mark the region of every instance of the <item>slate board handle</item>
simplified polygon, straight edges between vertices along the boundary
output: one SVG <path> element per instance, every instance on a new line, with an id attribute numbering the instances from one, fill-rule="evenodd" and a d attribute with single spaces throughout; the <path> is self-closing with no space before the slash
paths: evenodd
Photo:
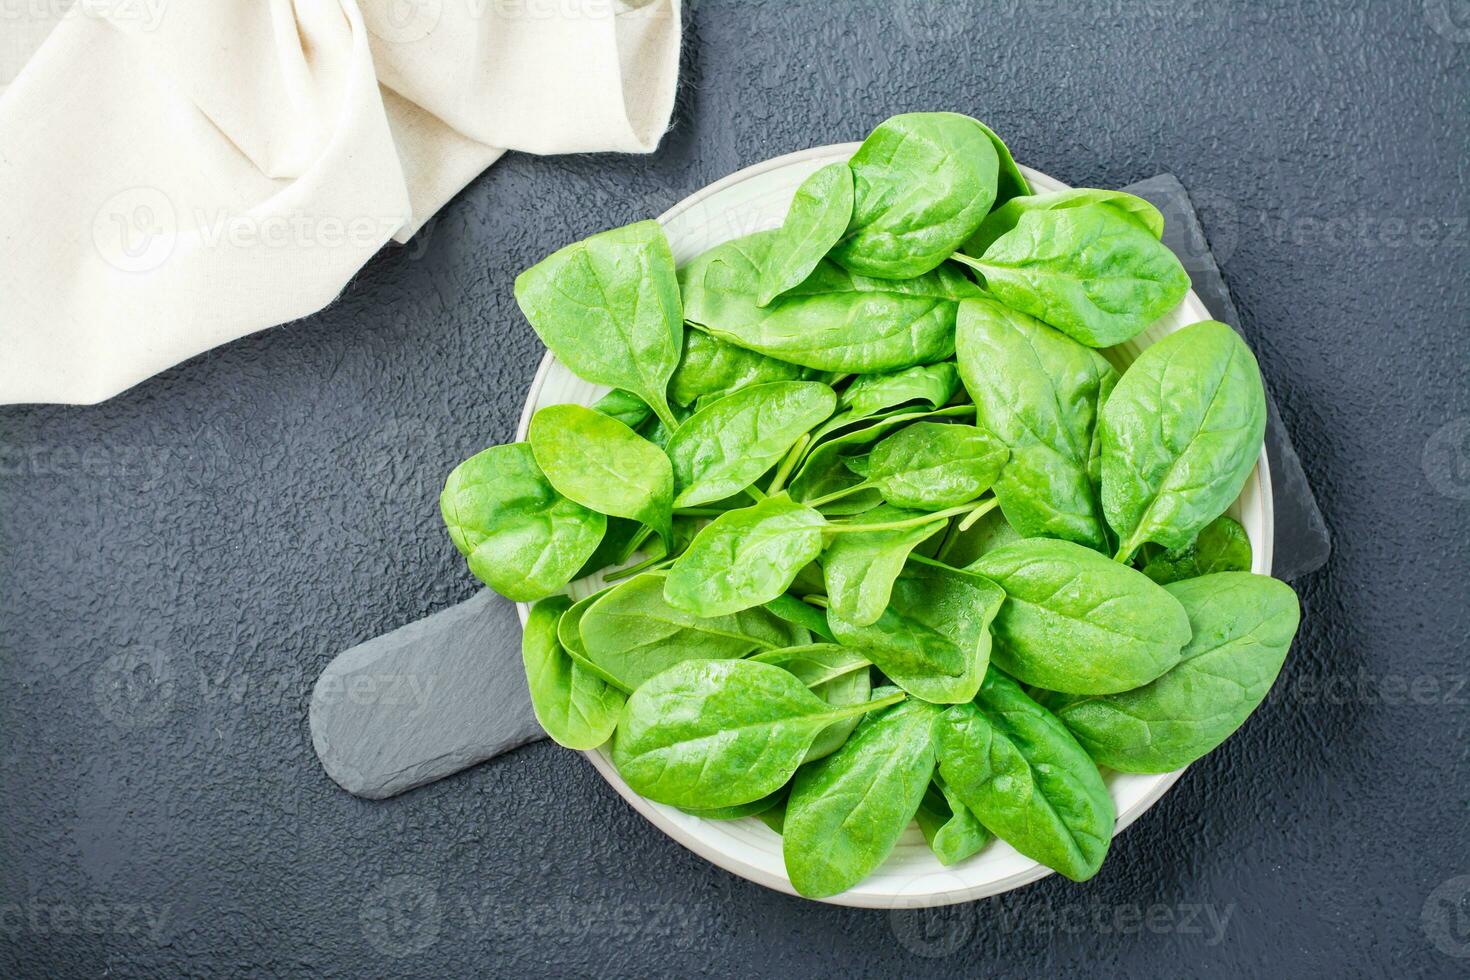
<path id="1" fill-rule="evenodd" d="M 329 776 L 347 791 L 364 798 L 383 799 L 441 778 L 545 736 L 533 714 L 520 655 L 522 626 L 513 603 L 486 589 L 466 601 L 347 650 L 332 661 L 315 684 L 309 714 L 313 745 Z"/>

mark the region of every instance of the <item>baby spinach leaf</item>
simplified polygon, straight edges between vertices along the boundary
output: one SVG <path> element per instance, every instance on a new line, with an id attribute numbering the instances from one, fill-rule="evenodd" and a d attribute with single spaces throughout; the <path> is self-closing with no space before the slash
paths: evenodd
<path id="1" fill-rule="evenodd" d="M 1088 347 L 1112 346 L 1130 339 L 1180 303 L 1190 288 L 1190 279 L 1175 255 L 1136 220 L 1109 205 L 1087 204 L 1072 208 L 1024 211 L 1013 229 L 997 238 L 978 259 L 957 254 L 956 258 L 981 273 L 986 289 L 1005 305 L 1043 320 Z"/>
<path id="2" fill-rule="evenodd" d="M 1167 584 L 1214 573 L 1232 571 L 1250 571 L 1253 559 L 1253 551 L 1245 530 L 1238 522 L 1226 515 L 1221 515 L 1204 528 L 1193 542 L 1181 548 L 1164 551 L 1150 558 L 1141 570 L 1158 584 Z"/>
<path id="3" fill-rule="evenodd" d="M 834 707 L 863 703 L 869 700 L 872 692 L 871 671 L 867 669 L 859 669 L 841 675 L 831 680 L 812 687 L 813 692 Z M 861 720 L 860 716 L 852 716 L 832 723 L 820 732 L 802 761 L 808 763 L 826 757 L 841 748 Z"/>
<path id="4" fill-rule="evenodd" d="M 849 162 L 855 186 L 851 225 L 831 256 L 846 268 L 861 275 L 907 280 L 939 267 L 976 230 L 996 198 L 999 159 L 991 134 L 970 117 L 954 113 L 933 112 L 896 115 L 882 123 L 870 134 Z"/>
<path id="5" fill-rule="evenodd" d="M 701 809 L 684 807 L 679 808 L 684 812 L 703 819 L 718 820 L 731 820 L 760 815 L 773 808 L 783 805 L 789 788 L 788 786 L 783 786 L 774 792 L 750 802 L 732 806 Z"/>
<path id="6" fill-rule="evenodd" d="M 993 550 L 968 567 L 998 584 L 1007 596 L 992 626 L 995 642 L 992 658 L 998 666 L 1025 683 L 1067 693 L 1100 694 L 1128 690 L 1151 681 L 1175 665 L 1191 634 L 1187 615 L 1176 599 L 1141 573 L 1082 546 L 1059 540 L 1030 538 Z"/>
<path id="7" fill-rule="evenodd" d="M 733 344 L 808 368 L 849 373 L 880 373 L 943 360 L 952 354 L 955 307 L 960 298 L 982 294 L 957 266 L 945 265 L 914 279 L 888 280 L 860 276 L 824 259 L 804 281 L 764 308 L 758 304 L 759 276 L 771 248 L 773 232 L 762 232 L 720 245 L 691 261 L 679 271 L 686 319 L 700 329 Z"/>
<path id="8" fill-rule="evenodd" d="M 1009 450 L 988 431 L 974 426 L 919 421 L 880 441 L 870 452 L 865 477 L 888 502 L 897 506 L 927 510 L 937 510 L 974 500 L 995 482 L 1009 456 Z"/>
<path id="9" fill-rule="evenodd" d="M 1014 198 L 1033 194 L 1031 187 L 1015 162 L 1008 147 L 1002 139 L 985 124 L 975 120 L 975 124 L 983 131 L 990 140 L 996 151 L 998 159 L 997 192 L 992 208 L 997 208 Z"/>
<path id="10" fill-rule="evenodd" d="M 824 640 L 834 642 L 824 612 L 792 595 L 787 594 L 778 597 L 764 605 L 767 609 L 785 621 L 803 627 Z M 804 568 L 793 583 L 793 587 L 800 582 Z M 817 591 L 821 592 L 821 584 L 819 579 Z M 813 563 L 806 568 L 818 567 Z"/>
<path id="11" fill-rule="evenodd" d="M 889 374 L 865 375 L 855 378 L 839 397 L 838 408 L 849 420 L 875 415 L 883 411 L 916 402 L 924 403 L 929 409 L 937 409 L 949 402 L 961 386 L 955 363 L 943 361 L 935 364 L 920 365 Z"/>
<path id="12" fill-rule="evenodd" d="M 661 227 L 651 219 L 601 233 L 557 251 L 516 277 L 515 298 L 543 343 L 576 374 L 588 381 L 622 389 L 638 396 L 671 428 L 675 423 L 666 399 L 665 387 L 679 359 L 683 316 L 674 260 Z"/>
<path id="13" fill-rule="evenodd" d="M 856 705 L 832 707 L 813 694 L 792 673 L 771 665 L 741 660 L 693 660 L 679 663 L 642 684 L 628 700 L 613 741 L 612 760 L 633 791 L 655 802 L 700 809 L 740 805 L 774 792 L 791 778 L 819 732 L 835 721 L 881 708 L 902 699 L 901 693 Z"/>
<path id="14" fill-rule="evenodd" d="M 871 697 L 871 663 L 857 652 L 834 644 L 816 644 L 753 655 L 750 659 L 754 662 L 770 663 L 792 672 L 816 694 L 830 705 L 837 706 L 862 703 Z M 803 761 L 810 762 L 830 754 L 843 744 L 860 719 L 856 716 L 834 722 L 820 733 Z"/>
<path id="15" fill-rule="evenodd" d="M 617 420 L 632 429 L 637 430 L 653 417 L 653 410 L 639 397 L 623 390 L 614 388 L 592 405 L 592 409 Z"/>
<path id="16" fill-rule="evenodd" d="M 606 588 L 592 595 L 574 602 L 562 613 L 556 628 L 558 641 L 567 654 L 578 666 L 626 695 L 633 690 L 618 678 L 611 675 L 592 660 L 585 645 L 580 628 L 582 618 L 590 606 L 609 592 L 612 588 Z"/>
<path id="17" fill-rule="evenodd" d="M 576 404 L 551 405 L 536 412 L 529 425 L 528 437 L 536 462 L 553 486 L 564 496 L 602 514 L 633 519 L 650 526 L 672 548 L 673 472 L 665 454 L 622 422 Z"/>
<path id="18" fill-rule="evenodd" d="M 987 676 L 975 701 L 947 708 L 936 728 L 938 768 L 945 784 L 990 832 L 1013 846 L 1020 853 L 1080 882 L 1097 873 L 1110 844 L 1116 815 L 1114 805 L 1096 765 L 1056 717 L 1027 696 L 1014 681 L 993 669 Z"/>
<path id="19" fill-rule="evenodd" d="M 698 533 L 686 551 L 670 569 L 665 584 L 665 597 L 671 605 L 708 617 L 727 615 L 772 601 L 783 594 L 801 568 L 817 558 L 823 547 L 822 531 L 826 524 L 821 514 L 781 493 L 767 498 L 750 507 L 723 513 Z"/>
<path id="20" fill-rule="evenodd" d="M 831 415 L 837 398 L 831 388 L 818 382 L 774 382 L 740 389 L 694 414 L 679 427 L 666 448 L 673 467 L 676 492 L 675 507 L 687 507 L 719 500 L 741 491 L 777 463 L 802 435 Z"/>
<path id="21" fill-rule="evenodd" d="M 821 557 L 830 607 L 847 622 L 859 626 L 868 626 L 875 622 L 888 606 L 894 582 L 902 571 L 910 554 L 919 544 L 943 531 L 945 526 L 941 521 L 914 527 L 837 535 Z M 882 524 L 918 516 L 922 512 L 883 505 L 856 518 L 859 523 Z"/>
<path id="22" fill-rule="evenodd" d="M 537 603 L 530 612 L 522 640 L 522 656 L 534 713 L 538 722 L 553 740 L 569 749 L 586 750 L 601 746 L 612 734 L 625 701 L 623 693 L 587 671 L 571 658 L 558 640 L 558 621 L 572 603 L 566 596 L 553 596 Z"/>
<path id="23" fill-rule="evenodd" d="M 503 596 L 515 601 L 532 601 L 546 597 L 565 586 L 597 547 L 606 529 L 606 517 L 560 495 L 537 466 L 530 446 L 522 442 L 488 448 L 460 464 L 449 476 L 440 497 L 441 512 L 454 545 L 467 560 L 473 574 Z"/>
<path id="24" fill-rule="evenodd" d="M 933 728 L 940 712 L 935 706 L 913 700 L 866 716 L 840 750 L 817 763 L 800 768 L 792 782 L 783 827 L 785 867 L 795 889 L 804 896 L 818 898 L 837 894 L 857 884 L 886 859 L 914 815 L 934 771 Z"/>
<path id="25" fill-rule="evenodd" d="M 1099 696 L 1047 695 L 1045 701 L 1098 763 L 1124 772 L 1161 773 L 1183 768 L 1213 750 L 1242 725 L 1263 700 L 1279 672 L 1296 631 L 1300 617 L 1298 598 L 1289 586 L 1274 579 L 1245 572 L 1224 572 L 1173 583 L 1165 588 L 1185 607 L 1194 635 L 1183 651 L 1179 664 L 1149 684 L 1131 691 Z"/>
<path id="26" fill-rule="evenodd" d="M 1164 229 L 1164 217 L 1153 205 L 1141 198 L 1119 191 L 1079 188 L 1015 198 L 995 208 L 984 220 L 975 234 L 964 244 L 963 251 L 970 256 L 981 256 L 994 241 L 1014 228 L 1022 215 L 1030 211 L 1053 210 L 1097 204 L 1111 207 L 1142 224 L 1155 239 L 1161 239 Z"/>
<path id="27" fill-rule="evenodd" d="M 766 307 L 778 296 L 803 282 L 847 230 L 853 207 L 853 175 L 845 163 L 835 163 L 815 171 L 799 186 L 782 226 L 774 238 L 759 276 L 758 304 Z"/>
<path id="28" fill-rule="evenodd" d="M 804 380 L 810 372 L 806 369 L 731 344 L 698 330 L 691 330 L 686 333 L 681 359 L 670 381 L 669 396 L 676 405 L 687 406 L 707 398 L 715 399 L 752 385 L 778 381 Z"/>
<path id="29" fill-rule="evenodd" d="M 915 817 L 926 842 L 942 865 L 951 866 L 978 852 L 990 838 L 983 825 L 936 774 L 925 792 Z"/>
<path id="30" fill-rule="evenodd" d="M 628 689 L 634 689 L 650 677 L 678 663 L 692 659 L 736 659 L 758 650 L 784 648 L 809 641 L 807 630 L 789 623 L 764 608 L 745 610 L 729 616 L 699 617 L 666 603 L 663 573 L 643 573 L 615 587 L 586 610 L 579 625 L 589 660 Z"/>
<path id="31" fill-rule="evenodd" d="M 766 663 L 781 667 L 796 675 L 808 688 L 814 688 L 851 673 L 866 671 L 872 664 L 860 652 L 834 643 L 814 643 L 762 652 L 748 658 L 753 662 Z"/>
<path id="32" fill-rule="evenodd" d="M 1011 453 L 994 489 L 1007 520 L 1022 536 L 1060 537 L 1101 550 L 1109 550 L 1109 539 L 1098 492 L 1098 442 L 1096 431 L 1099 405 L 1107 399 L 1119 376 L 1101 355 L 1031 317 L 984 298 L 962 302 L 957 331 L 957 353 L 960 373 L 976 405 L 978 424 L 995 434 Z"/>
<path id="33" fill-rule="evenodd" d="M 834 609 L 829 609 L 828 620 L 839 643 L 861 651 L 894 683 L 917 698 L 934 703 L 960 703 L 973 697 L 989 664 L 991 644 L 990 626 L 1006 596 L 998 586 L 984 577 L 912 556 L 893 586 L 888 607 L 874 623 L 865 626 L 848 621 Z"/>
<path id="34" fill-rule="evenodd" d="M 911 422 L 924 419 L 962 417 L 974 411 L 971 406 L 952 406 L 935 412 L 905 411 L 863 422 L 848 430 L 830 434 L 812 450 L 800 466 L 789 487 L 790 496 L 799 501 L 808 502 L 853 488 L 864 479 L 847 465 L 853 458 L 864 453 L 886 435 Z M 827 508 L 828 514 L 845 514 L 858 513 L 879 505 L 883 500 L 876 490 L 864 490 L 842 500 L 839 505 Z"/>
<path id="35" fill-rule="evenodd" d="M 1236 498 L 1259 458 L 1264 436 L 1266 411 L 1263 386 L 1255 358 L 1233 329 L 1216 321 L 1201 321 L 1170 334 L 1147 348 L 1129 368 L 1103 408 L 1100 423 L 1103 506 L 1109 522 L 1122 541 L 1117 557 L 1124 562 L 1147 540 L 1173 549 L 1185 546 Z"/>

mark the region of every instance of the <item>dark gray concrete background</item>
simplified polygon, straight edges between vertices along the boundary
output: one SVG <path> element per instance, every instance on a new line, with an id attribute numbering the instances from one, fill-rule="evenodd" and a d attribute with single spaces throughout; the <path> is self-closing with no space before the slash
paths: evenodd
<path id="1" fill-rule="evenodd" d="M 1470 479 L 1467 307 L 1470 9 L 1463 0 L 1214 3 L 1195 0 L 805 3 L 708 1 L 688 11 L 685 77 L 674 126 L 655 157 L 506 158 L 463 193 L 409 247 L 388 249 L 322 314 L 198 357 L 101 406 L 0 409 L 0 975 L 244 973 L 363 976 L 1106 975 L 1464 976 L 1470 969 L 1470 667 L 1467 663 Z M 735 168 L 810 145 L 858 138 L 891 112 L 939 108 L 973 113 L 1005 135 L 1021 160 L 1075 184 L 1111 187 L 1170 170 L 1190 188 L 1335 538 L 1330 564 L 1300 581 L 1304 626 L 1273 696 L 1251 721 L 1117 841 L 1101 874 L 1083 886 L 1052 878 L 1011 895 L 929 915 L 835 909 L 772 893 L 717 869 L 673 844 L 624 805 L 581 758 L 543 742 L 386 803 L 356 800 L 334 787 L 316 763 L 305 724 L 312 680 L 338 650 L 466 598 L 476 587 L 440 527 L 435 495 L 456 461 L 510 435 L 541 348 L 511 301 L 512 275 L 558 245 L 651 214 Z"/>

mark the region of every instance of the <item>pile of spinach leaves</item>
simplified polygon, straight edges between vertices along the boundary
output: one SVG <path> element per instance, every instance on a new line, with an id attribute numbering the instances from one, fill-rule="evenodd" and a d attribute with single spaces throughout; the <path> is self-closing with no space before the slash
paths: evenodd
<path id="1" fill-rule="evenodd" d="M 1298 599 L 1284 583 L 1251 573 L 1251 542 L 1227 511 L 1261 453 L 1266 408 L 1256 360 L 1231 328 L 1207 320 L 1153 343 L 1121 375 L 1099 349 L 1127 341 L 1183 300 L 1189 279 L 1162 243 L 1160 213 L 1129 194 L 1091 189 L 1034 195 L 997 135 L 964 115 L 920 112 L 884 121 L 849 161 L 820 168 L 800 188 L 782 227 L 724 243 L 677 269 L 659 224 L 645 220 L 565 247 L 517 277 L 516 300 L 547 347 L 579 376 L 614 389 L 593 408 L 558 404 L 535 413 L 527 442 L 483 450 L 451 473 L 440 501 L 452 540 L 479 579 L 511 599 L 536 603 L 524 633 L 524 664 L 537 717 L 554 740 L 577 750 L 606 745 L 626 783 L 646 798 L 715 820 L 758 816 L 782 834 L 787 872 L 799 893 L 820 898 L 851 888 L 876 868 L 915 819 L 943 864 L 970 858 L 993 838 L 1077 881 L 1098 872 L 1117 818 L 1101 769 L 1153 774 L 1183 767 L 1218 746 L 1264 700 L 1299 624 Z M 573 579 L 609 568 L 605 590 L 574 603 L 562 593 Z"/>

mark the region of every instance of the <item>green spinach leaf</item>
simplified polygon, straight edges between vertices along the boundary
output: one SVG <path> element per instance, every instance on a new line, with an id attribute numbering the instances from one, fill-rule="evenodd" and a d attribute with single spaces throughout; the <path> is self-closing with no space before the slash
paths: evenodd
<path id="1" fill-rule="evenodd" d="M 675 506 L 683 508 L 723 499 L 746 488 L 778 462 L 803 434 L 830 416 L 837 400 L 831 388 L 818 382 L 774 382 L 740 389 L 695 413 L 680 426 L 668 443 L 667 452 L 672 464 L 676 489 Z"/>
<path id="2" fill-rule="evenodd" d="M 541 726 L 554 741 L 568 748 L 586 750 L 598 747 L 611 737 L 625 702 L 624 694 L 586 670 L 569 656 L 558 640 L 558 621 L 572 603 L 566 596 L 553 596 L 537 603 L 530 612 L 522 639 L 522 656 L 534 713 Z"/>
<path id="3" fill-rule="evenodd" d="M 863 477 L 850 468 L 849 463 L 890 433 L 909 423 L 920 420 L 962 417 L 973 412 L 972 406 L 953 406 L 933 412 L 899 411 L 891 415 L 863 422 L 848 430 L 829 434 L 813 448 L 798 468 L 788 490 L 794 499 L 807 503 L 825 497 L 830 497 L 851 489 L 863 482 Z M 855 514 L 882 504 L 882 496 L 874 489 L 866 489 L 843 498 L 840 503 L 824 508 L 828 514 Z"/>
<path id="4" fill-rule="evenodd" d="M 686 552 L 670 568 L 665 584 L 665 597 L 671 605 L 707 617 L 726 615 L 766 603 L 784 594 L 798 572 L 822 552 L 825 521 L 821 514 L 781 493 L 767 498 L 750 507 L 726 512 L 698 532 Z"/>
<path id="5" fill-rule="evenodd" d="M 1243 724 L 1264 699 L 1281 668 L 1300 620 L 1298 598 L 1289 586 L 1274 579 L 1245 572 L 1224 572 L 1178 582 L 1165 586 L 1187 611 L 1194 635 L 1176 666 L 1152 682 L 1135 690 L 1101 696 L 1047 695 L 1044 700 L 1098 763 L 1124 772 L 1161 773 L 1183 768 L 1214 749 Z"/>
<path id="6" fill-rule="evenodd" d="M 1174 666 L 1191 634 L 1187 614 L 1176 599 L 1141 573 L 1082 546 L 1059 540 L 1031 538 L 995 549 L 969 567 L 998 584 L 1007 596 L 992 626 L 995 642 L 992 658 L 999 667 L 1026 683 L 1050 690 L 1084 694 L 1114 693 L 1142 686 Z"/>
<path id="7" fill-rule="evenodd" d="M 998 159 L 997 192 L 992 208 L 998 208 L 1013 198 L 1032 195 L 1032 189 L 1013 158 L 1009 148 L 1001 138 L 985 124 L 975 120 L 975 124 L 983 131 L 990 140 L 996 151 Z"/>
<path id="8" fill-rule="evenodd" d="M 829 609 L 828 620 L 839 643 L 861 651 L 894 683 L 917 698 L 934 703 L 959 703 L 973 698 L 989 665 L 991 646 L 991 624 L 1006 597 L 998 586 L 980 575 L 954 569 L 913 556 L 893 584 L 889 605 L 874 623 L 865 626 L 845 620 L 835 609 Z"/>
<path id="9" fill-rule="evenodd" d="M 765 604 L 767 609 L 787 622 L 803 627 L 826 642 L 835 642 L 823 611 L 805 602 L 793 595 L 787 594 L 776 598 Z M 807 569 L 818 568 L 818 578 L 816 592 L 821 593 L 820 568 L 813 563 L 799 573 L 792 587 L 797 587 L 801 582 L 803 574 L 807 573 Z"/>
<path id="10" fill-rule="evenodd" d="M 1153 205 L 1141 198 L 1119 191 L 1079 188 L 1015 198 L 995 208 L 985 219 L 976 233 L 964 244 L 963 251 L 970 256 L 981 256 L 994 241 L 1014 228 L 1022 215 L 1030 211 L 1066 209 L 1093 204 L 1109 206 L 1142 224 L 1155 239 L 1161 239 L 1164 229 L 1164 217 Z"/>
<path id="11" fill-rule="evenodd" d="M 525 316 L 547 347 L 576 374 L 591 382 L 617 387 L 640 397 L 671 429 L 676 424 L 666 399 L 666 385 L 679 360 L 683 317 L 674 259 L 660 225 L 650 220 L 603 232 L 556 252 L 517 276 L 514 294 Z"/>
<path id="12" fill-rule="evenodd" d="M 713 820 L 731 820 L 760 815 L 776 807 L 784 807 L 784 801 L 789 790 L 789 786 L 783 786 L 774 792 L 750 802 L 731 806 L 701 809 L 685 807 L 679 808 L 692 816 Z"/>
<path id="13" fill-rule="evenodd" d="M 1162 585 L 1215 573 L 1233 571 L 1250 571 L 1253 560 L 1253 551 L 1245 529 L 1232 518 L 1222 515 L 1206 526 L 1192 543 L 1181 548 L 1161 552 L 1149 559 L 1142 569 L 1145 575 Z"/>
<path id="14" fill-rule="evenodd" d="M 782 648 L 809 642 L 808 632 L 761 607 L 726 616 L 703 618 L 672 606 L 664 599 L 664 574 L 645 572 L 615 587 L 588 607 L 579 625 L 589 660 L 628 689 L 634 689 L 654 675 L 678 663 L 692 659 L 737 659 L 758 650 Z"/>
<path id="15" fill-rule="evenodd" d="M 1027 696 L 1015 682 L 996 671 L 989 672 L 975 701 L 947 708 L 936 728 L 938 768 L 945 784 L 990 832 L 1013 846 L 1020 853 L 1080 882 L 1094 876 L 1110 845 L 1117 813 L 1096 765 L 1057 718 Z"/>
<path id="16" fill-rule="evenodd" d="M 1191 280 L 1175 255 L 1135 219 L 1108 205 L 1088 204 L 1070 208 L 1024 211 L 1013 229 L 996 239 L 979 259 L 957 254 L 956 258 L 979 272 L 989 293 L 1008 306 L 1042 320 L 1089 347 L 1107 347 L 1125 342 L 1178 305 L 1189 290 Z"/>
<path id="17" fill-rule="evenodd" d="M 626 695 L 631 693 L 632 688 L 606 671 L 591 659 L 581 633 L 581 620 L 591 605 L 611 591 L 610 587 L 572 603 L 562 614 L 556 628 L 558 641 L 566 653 L 580 667 Z"/>
<path id="18" fill-rule="evenodd" d="M 783 829 L 785 866 L 795 888 L 803 896 L 819 898 L 845 891 L 870 874 L 888 856 L 915 813 L 935 769 L 933 729 L 940 712 L 935 706 L 913 700 L 864 717 L 851 737 L 834 754 L 797 772 L 788 797 Z"/>
<path id="19" fill-rule="evenodd" d="M 990 432 L 975 426 L 919 421 L 887 437 L 874 446 L 868 458 L 865 478 L 891 505 L 924 510 L 938 510 L 975 500 L 996 481 L 1009 456 L 1009 450 Z"/>
<path id="20" fill-rule="evenodd" d="M 669 394 L 672 401 L 679 406 L 693 405 L 706 399 L 714 400 L 740 389 L 769 382 L 803 380 L 812 372 L 808 369 L 763 355 L 723 341 L 701 331 L 691 329 L 686 333 L 681 360 L 670 381 Z"/>
<path id="21" fill-rule="evenodd" d="M 957 266 L 945 265 L 914 279 L 888 280 L 860 276 L 824 259 L 805 281 L 764 307 L 758 305 L 759 276 L 770 251 L 774 232 L 762 232 L 716 246 L 679 270 L 686 319 L 703 331 L 739 346 L 808 368 L 849 373 L 880 373 L 943 360 L 953 353 L 954 316 L 958 299 L 982 294 Z"/>
<path id="22" fill-rule="evenodd" d="M 943 361 L 935 364 L 920 365 L 889 374 L 865 375 L 855 378 L 841 394 L 838 401 L 838 409 L 850 420 L 872 416 L 887 410 L 917 402 L 925 404 L 929 409 L 937 409 L 949 402 L 960 388 L 960 381 L 955 363 Z"/>
<path id="23" fill-rule="evenodd" d="M 616 730 L 612 751 L 613 762 L 629 786 L 647 799 L 671 805 L 701 809 L 741 805 L 775 792 L 791 778 L 818 734 L 832 722 L 884 707 L 902 699 L 902 693 L 856 705 L 832 707 L 810 692 L 795 675 L 776 666 L 741 660 L 690 660 L 676 665 L 645 682 L 629 698 Z"/>
<path id="24" fill-rule="evenodd" d="M 550 595 L 566 585 L 600 543 L 606 528 L 606 517 L 564 497 L 554 489 L 537 466 L 530 446 L 522 442 L 488 448 L 460 464 L 449 476 L 440 497 L 441 512 L 454 545 L 467 560 L 473 574 L 503 596 L 516 601 L 534 601 Z"/>
<path id="25" fill-rule="evenodd" d="M 766 307 L 778 296 L 803 282 L 843 235 L 847 228 L 853 210 L 853 180 L 851 171 L 845 163 L 835 163 L 815 171 L 799 186 L 782 226 L 774 238 L 760 273 L 758 303 Z"/>
<path id="26" fill-rule="evenodd" d="M 839 706 L 866 702 L 871 696 L 871 663 L 858 652 L 833 644 L 812 644 L 807 646 L 753 655 L 750 661 L 774 664 L 793 673 L 816 694 L 830 705 Z M 808 751 L 804 761 L 810 762 L 830 754 L 842 745 L 859 722 L 860 717 L 852 716 L 832 723 L 820 733 Z"/>
<path id="27" fill-rule="evenodd" d="M 957 333 L 957 353 L 960 373 L 976 405 L 977 423 L 996 435 L 1010 450 L 1010 457 L 994 488 L 1007 521 L 1023 536 L 1048 536 L 1073 541 L 1100 550 L 1110 550 L 1110 541 L 1099 497 L 1099 444 L 1096 432 L 1099 406 L 1107 400 L 1119 377 L 1103 356 L 1033 318 L 983 298 L 962 302 Z"/>
<path id="28" fill-rule="evenodd" d="M 1263 442 L 1266 418 L 1264 389 L 1255 358 L 1233 329 L 1216 321 L 1202 321 L 1170 334 L 1147 348 L 1129 368 L 1104 407 L 1100 418 L 1102 498 L 1108 521 L 1122 540 L 1116 557 L 1126 562 L 1144 542 L 1151 541 L 1170 549 L 1184 547 L 1235 500 L 1257 462 Z"/>
<path id="29" fill-rule="evenodd" d="M 537 411 L 530 422 L 528 437 L 537 465 L 560 494 L 601 514 L 638 520 L 656 531 L 669 549 L 673 546 L 672 523 L 673 471 L 665 454 L 622 422 L 577 404 L 552 405 Z"/>
<path id="30" fill-rule="evenodd" d="M 976 230 L 996 198 L 999 161 L 992 135 L 969 116 L 943 112 L 899 114 L 883 122 L 871 133 L 849 162 L 855 186 L 851 225 L 832 253 L 833 259 L 855 273 L 891 279 L 908 279 L 925 274 L 941 265 Z"/>
<path id="31" fill-rule="evenodd" d="M 639 397 L 623 390 L 614 388 L 600 398 L 591 406 L 593 410 L 617 420 L 632 429 L 637 430 L 654 417 L 653 410 Z"/>
<path id="32" fill-rule="evenodd" d="M 983 825 L 937 775 L 925 792 L 915 817 L 927 844 L 943 866 L 951 866 L 977 853 L 988 841 L 989 835 Z"/>
<path id="33" fill-rule="evenodd" d="M 847 622 L 857 626 L 868 626 L 874 623 L 888 606 L 894 582 L 901 573 L 910 554 L 919 544 L 943 531 L 945 526 L 941 521 L 914 527 L 837 535 L 821 557 L 830 608 Z M 857 519 L 859 523 L 878 524 L 899 521 L 918 516 L 922 512 L 885 505 L 864 513 Z"/>

